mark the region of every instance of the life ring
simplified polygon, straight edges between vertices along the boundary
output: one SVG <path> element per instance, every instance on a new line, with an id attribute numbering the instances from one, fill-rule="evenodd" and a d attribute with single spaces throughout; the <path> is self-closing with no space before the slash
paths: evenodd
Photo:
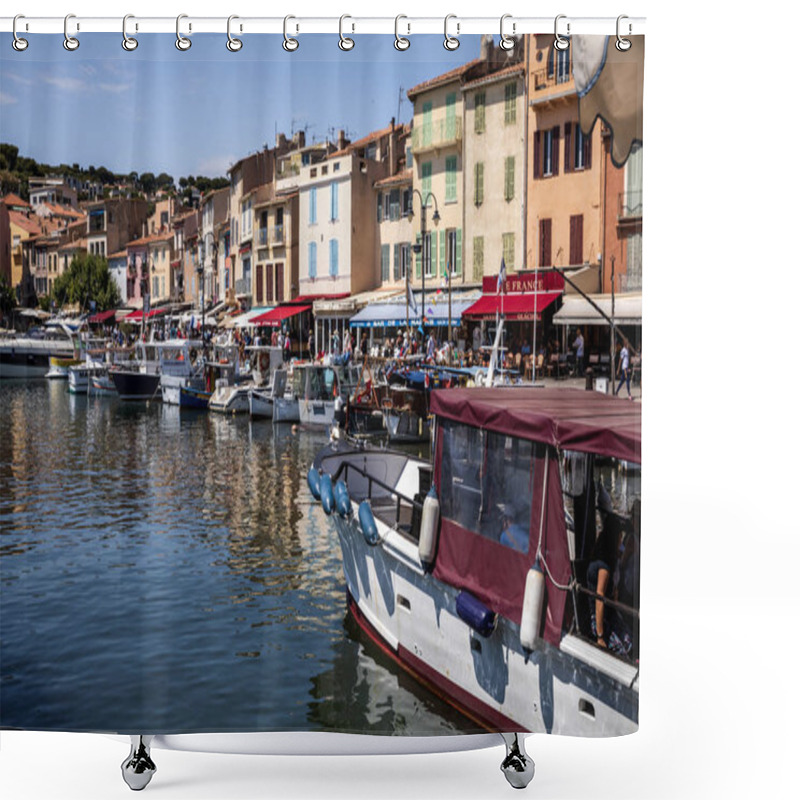
<path id="1" fill-rule="evenodd" d="M 259 357 L 259 367 L 262 372 L 266 371 L 269 365 L 269 357 L 266 352 L 262 352 Z"/>

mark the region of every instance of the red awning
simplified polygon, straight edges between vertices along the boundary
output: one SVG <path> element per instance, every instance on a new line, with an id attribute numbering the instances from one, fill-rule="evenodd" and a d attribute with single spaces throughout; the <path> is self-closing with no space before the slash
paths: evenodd
<path id="1" fill-rule="evenodd" d="M 487 319 L 494 318 L 499 312 L 508 320 L 516 321 L 532 319 L 563 293 L 558 291 L 550 292 L 515 293 L 507 294 L 485 294 L 477 301 L 462 312 L 462 317 L 477 319 Z"/>
<path id="2" fill-rule="evenodd" d="M 116 313 L 116 309 L 113 309 L 97 313 L 90 316 L 87 321 L 92 324 L 97 323 L 101 323 L 113 317 Z"/>
<path id="3" fill-rule="evenodd" d="M 249 320 L 249 324 L 257 326 L 264 326 L 279 327 L 282 321 L 286 319 L 311 309 L 311 305 L 283 305 L 275 308 L 263 314 Z"/>
<path id="4" fill-rule="evenodd" d="M 144 313 L 140 310 L 137 310 L 126 316 L 123 320 L 132 322 L 141 320 Z M 160 314 L 166 313 L 168 309 L 166 307 L 162 308 L 156 309 L 150 311 L 147 315 L 148 319 Z"/>

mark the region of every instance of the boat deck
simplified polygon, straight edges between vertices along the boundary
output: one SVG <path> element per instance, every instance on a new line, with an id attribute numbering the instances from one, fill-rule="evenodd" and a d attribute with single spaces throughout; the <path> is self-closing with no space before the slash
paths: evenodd
<path id="1" fill-rule="evenodd" d="M 398 506 L 397 501 L 389 498 L 383 499 L 375 499 L 371 500 L 371 505 L 374 516 L 386 525 L 397 530 L 406 535 L 412 540 L 416 542 L 419 536 L 414 537 L 412 533 L 413 511 L 412 507 L 401 501 L 398 520 Z"/>

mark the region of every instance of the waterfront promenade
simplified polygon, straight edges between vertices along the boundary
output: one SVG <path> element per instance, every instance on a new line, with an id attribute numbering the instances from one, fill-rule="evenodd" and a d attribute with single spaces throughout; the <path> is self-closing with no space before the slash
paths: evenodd
<path id="1" fill-rule="evenodd" d="M 568 377 L 564 378 L 544 377 L 537 376 L 536 383 L 541 384 L 548 388 L 562 388 L 585 389 L 586 383 L 586 377 Z M 634 385 L 633 380 L 631 383 L 631 394 L 635 402 L 641 402 L 642 396 L 642 387 L 640 384 Z M 608 386 L 608 394 L 611 395 L 618 382 L 617 380 L 613 385 L 609 379 Z M 619 393 L 620 398 L 627 398 L 627 393 L 624 384 Z"/>

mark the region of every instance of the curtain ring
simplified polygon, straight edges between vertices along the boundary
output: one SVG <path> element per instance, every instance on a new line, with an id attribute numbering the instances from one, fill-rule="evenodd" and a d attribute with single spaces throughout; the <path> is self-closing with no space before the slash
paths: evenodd
<path id="1" fill-rule="evenodd" d="M 557 50 L 563 51 L 569 48 L 569 40 L 563 37 L 559 34 L 558 27 L 559 20 L 568 18 L 563 14 L 555 16 L 554 30 L 555 40 L 554 45 Z M 567 26 L 567 35 L 570 35 L 570 24 L 568 21 Z"/>
<path id="2" fill-rule="evenodd" d="M 513 35 L 508 35 L 504 33 L 504 23 L 506 19 L 512 18 L 512 14 L 505 14 L 501 17 L 500 24 L 500 40 L 499 45 L 503 50 L 508 51 L 514 48 L 516 42 L 513 37 Z M 515 32 L 516 25 L 512 22 L 512 34 Z"/>
<path id="3" fill-rule="evenodd" d="M 66 50 L 71 51 L 77 50 L 79 46 L 79 40 L 76 38 L 69 35 L 68 30 L 68 23 L 71 18 L 75 18 L 76 14 L 69 14 L 65 16 L 64 27 L 64 40 L 63 45 Z"/>
<path id="4" fill-rule="evenodd" d="M 122 33 L 123 37 L 121 45 L 126 51 L 130 52 L 134 50 L 138 47 L 138 41 L 136 38 L 130 37 L 127 34 L 126 26 L 129 19 L 135 18 L 133 14 L 128 14 L 123 17 L 122 28 Z"/>
<path id="5" fill-rule="evenodd" d="M 227 36 L 228 40 L 226 44 L 227 49 L 231 52 L 237 52 L 242 49 L 243 45 L 242 40 L 231 35 L 231 21 L 235 19 L 239 19 L 239 17 L 235 15 L 231 15 L 228 19 L 227 26 Z"/>
<path id="6" fill-rule="evenodd" d="M 296 19 L 294 16 L 289 15 L 284 18 L 283 32 L 284 40 L 282 45 L 285 50 L 289 52 L 293 52 L 299 48 L 299 40 L 296 38 L 288 37 L 287 28 L 288 21 Z M 299 31 L 299 26 L 295 29 Z"/>
<path id="7" fill-rule="evenodd" d="M 339 22 L 339 30 L 340 40 L 338 44 L 340 49 L 344 51 L 348 51 L 353 49 L 355 43 L 353 39 L 343 35 L 343 24 L 345 19 L 352 19 L 351 15 L 341 15 Z M 354 31 L 354 24 L 353 26 L 352 25 Z"/>
<path id="8" fill-rule="evenodd" d="M 630 40 L 622 38 L 620 34 L 620 24 L 623 19 L 628 19 L 628 17 L 624 15 L 620 15 L 617 19 L 616 32 L 617 40 L 615 45 L 618 50 L 622 52 L 625 52 L 631 48 L 632 44 Z M 630 22 L 628 25 L 628 34 L 630 35 L 632 28 Z"/>
<path id="9" fill-rule="evenodd" d="M 445 17 L 444 24 L 444 35 L 445 37 L 443 47 L 449 51 L 455 51 L 460 46 L 460 41 L 455 37 L 451 37 L 448 32 L 448 23 L 450 19 L 456 18 L 456 14 L 449 14 Z M 460 33 L 460 23 L 457 23 L 456 28 L 456 34 Z"/>
<path id="10" fill-rule="evenodd" d="M 407 19 L 407 15 L 398 15 L 395 20 L 395 39 L 394 46 L 399 51 L 406 51 L 410 46 L 410 39 L 399 36 L 399 21 L 402 19 Z M 409 34 L 411 25 L 407 24 Z"/>
<path id="11" fill-rule="evenodd" d="M 13 18 L 12 29 L 13 37 L 12 46 L 16 51 L 21 52 L 27 48 L 29 43 L 26 39 L 18 36 L 17 31 L 17 21 L 20 19 L 25 19 L 24 15 L 17 15 Z M 26 31 L 27 29 L 27 23 L 26 25 Z"/>
<path id="12" fill-rule="evenodd" d="M 190 39 L 181 35 L 180 26 L 181 20 L 188 18 L 188 14 L 178 14 L 176 21 L 176 40 L 175 47 L 181 51 L 186 51 L 190 48 L 192 43 Z"/>

